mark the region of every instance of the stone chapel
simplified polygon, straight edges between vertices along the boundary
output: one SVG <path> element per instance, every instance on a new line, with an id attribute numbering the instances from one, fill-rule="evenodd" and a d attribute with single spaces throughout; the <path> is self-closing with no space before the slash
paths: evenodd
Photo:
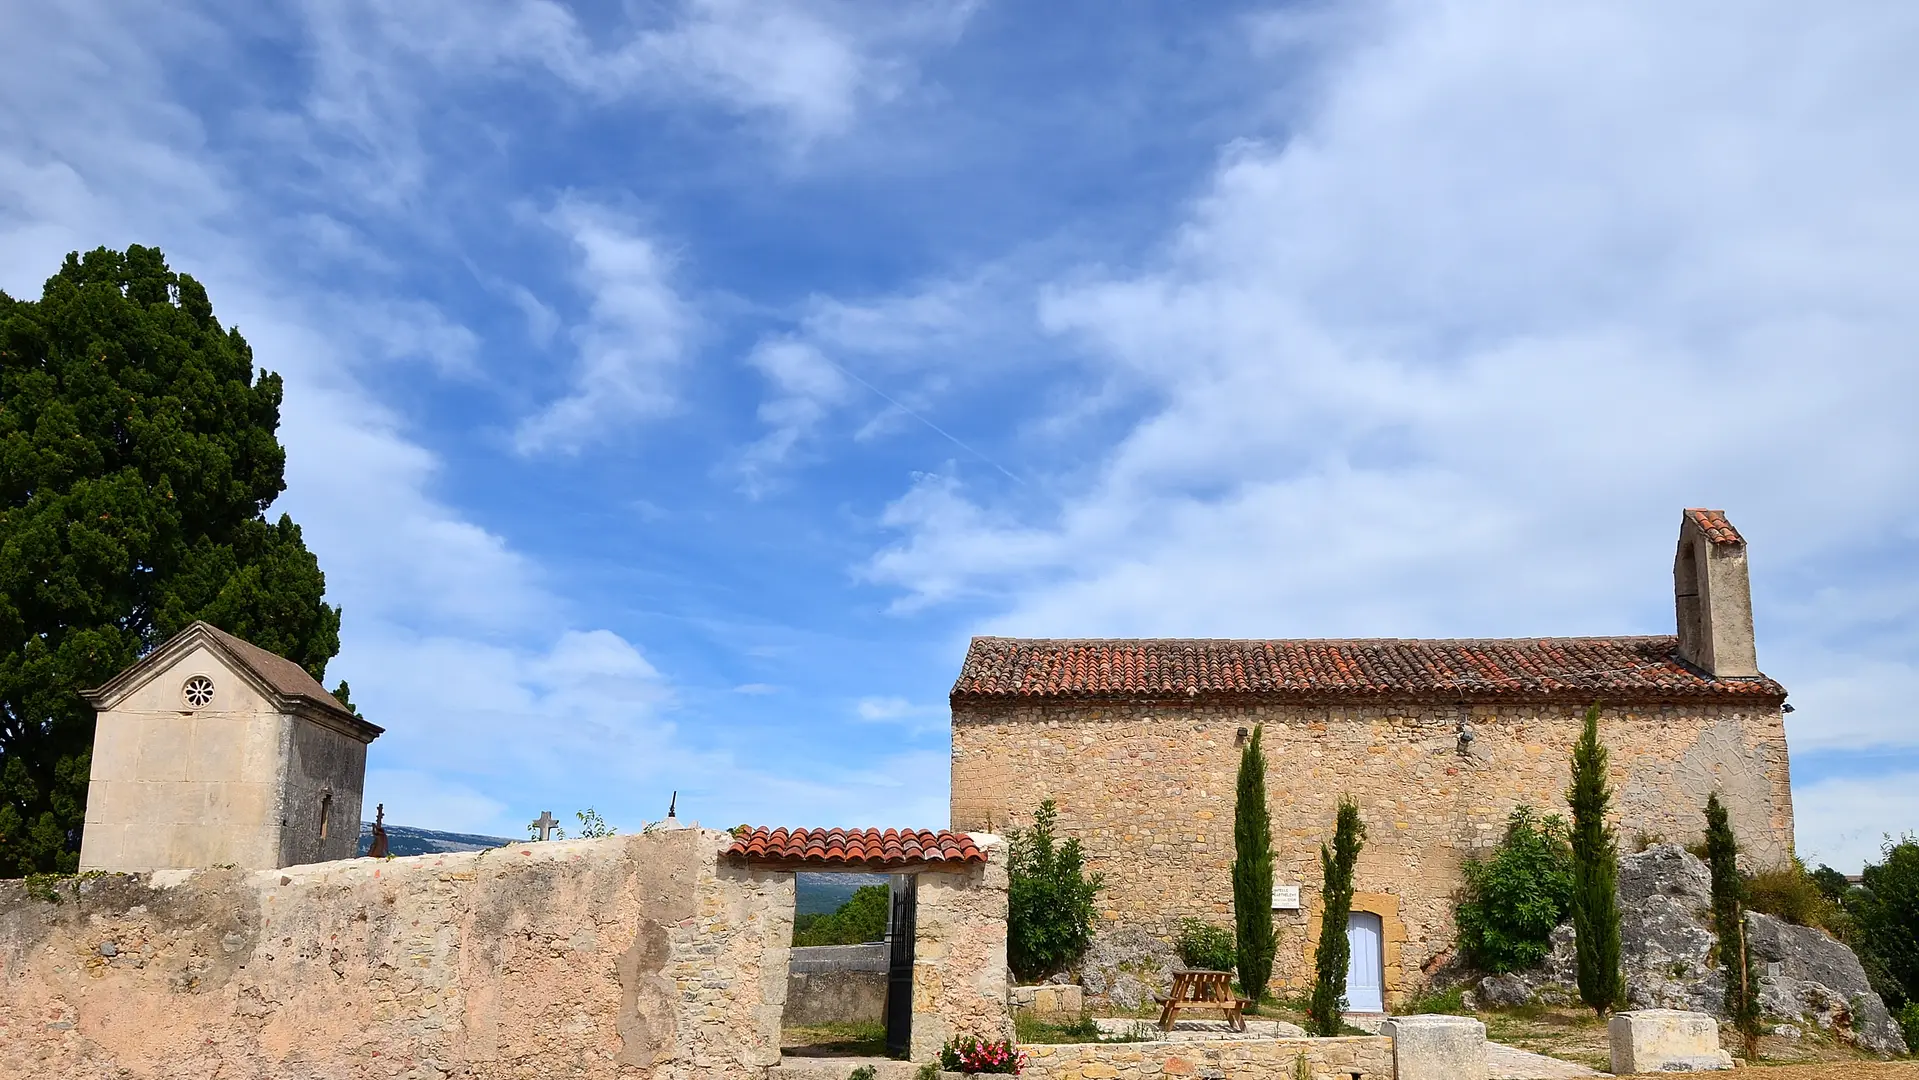
<path id="1" fill-rule="evenodd" d="M 1641 836 L 1690 841 L 1701 835 L 1707 794 L 1718 790 L 1747 853 L 1761 866 L 1791 855 L 1793 828 L 1783 686 L 1759 672 L 1755 655 L 1745 541 L 1720 510 L 1684 510 L 1674 568 L 1676 635 L 1438 640 L 1093 640 L 974 638 L 952 693 L 952 828 L 992 832 L 1025 822 L 1043 799 L 1056 800 L 1061 832 L 1082 840 L 1090 869 L 1104 875 L 1102 931 L 1131 926 L 1169 936 L 1184 916 L 1231 924 L 1234 801 L 1241 746 L 1261 724 L 1275 847 L 1276 989 L 1309 986 L 1318 926 L 1319 844 L 1330 839 L 1337 801 L 1349 794 L 1361 808 L 1368 835 L 1356 872 L 1349 996 L 1355 1012 L 1395 1006 L 1452 956 L 1452 904 L 1463 861 L 1495 845 L 1516 805 L 1563 813 L 1570 752 L 1589 706 L 1600 704 L 1600 734 L 1610 753 L 1615 824 L 1625 851 Z"/>
<path id="2" fill-rule="evenodd" d="M 243 869 L 265 869 L 351 858 L 357 853 L 367 745 L 383 731 L 344 706 L 297 664 L 203 622 L 195 622 L 85 698 L 98 710 L 79 869 L 136 872 L 229 865 Z"/>

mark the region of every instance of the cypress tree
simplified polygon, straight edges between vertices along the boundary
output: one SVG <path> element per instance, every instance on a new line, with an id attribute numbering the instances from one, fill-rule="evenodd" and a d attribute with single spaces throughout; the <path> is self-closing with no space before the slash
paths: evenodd
<path id="1" fill-rule="evenodd" d="M 276 437 L 282 393 L 280 377 L 255 368 L 252 350 L 236 330 L 220 326 L 203 286 L 169 269 L 160 250 L 137 246 L 69 255 L 35 302 L 0 294 L 0 877 L 76 869 L 95 718 L 77 691 L 106 681 L 192 621 L 202 619 L 298 663 L 318 680 L 338 648 L 339 610 L 324 602 L 324 577 L 293 521 L 264 514 L 283 488 L 284 452 Z"/>
<path id="2" fill-rule="evenodd" d="M 1710 796 L 1706 807 L 1706 843 L 1711 882 L 1714 927 L 1718 938 L 1718 955 L 1726 976 L 1726 1012 L 1743 1038 L 1747 1062 L 1756 1062 L 1760 1020 L 1757 979 L 1753 976 L 1750 951 L 1744 927 L 1744 885 L 1736 866 L 1738 847 L 1727 813 L 1714 791 Z"/>
<path id="3" fill-rule="evenodd" d="M 1269 811 L 1266 798 L 1265 763 L 1261 749 L 1263 725 L 1255 728 L 1243 751 L 1238 773 L 1234 826 L 1235 853 L 1232 871 L 1237 969 L 1242 990 L 1255 1004 L 1263 997 L 1269 983 L 1276 947 L 1271 898 L 1274 872 Z"/>
<path id="4" fill-rule="evenodd" d="M 1315 956 L 1315 982 L 1309 1005 L 1308 1030 L 1322 1037 L 1338 1036 L 1342 1027 L 1341 1013 L 1345 1005 L 1347 975 L 1350 959 L 1350 944 L 1346 932 L 1352 905 L 1354 868 L 1366 834 L 1357 806 L 1348 798 L 1343 798 L 1339 806 L 1332 850 L 1321 845 L 1323 914 Z"/>
<path id="5" fill-rule="evenodd" d="M 1616 836 L 1605 820 L 1612 792 L 1607 781 L 1607 751 L 1598 738 L 1599 705 L 1594 703 L 1585 716 L 1583 732 L 1572 753 L 1572 782 L 1567 794 L 1572 818 L 1571 842 L 1574 858 L 1574 887 L 1571 907 L 1576 935 L 1576 972 L 1581 999 L 1601 1017 L 1624 1001 L 1625 989 L 1621 960 L 1621 929 L 1616 887 L 1618 869 Z"/>

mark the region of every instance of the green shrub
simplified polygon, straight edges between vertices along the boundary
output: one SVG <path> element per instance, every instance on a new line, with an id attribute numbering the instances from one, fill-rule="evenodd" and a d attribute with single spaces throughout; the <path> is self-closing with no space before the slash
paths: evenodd
<path id="1" fill-rule="evenodd" d="M 1796 857 L 1784 864 L 1747 875 L 1744 881 L 1745 900 L 1748 909 L 1777 917 L 1795 925 L 1819 928 L 1840 937 L 1847 928 L 1841 906 L 1827 895 L 1821 884 Z"/>
<path id="2" fill-rule="evenodd" d="M 915 1080 L 939 1080 L 940 1066 L 939 1061 L 929 1061 L 921 1064 L 915 1075 Z"/>
<path id="3" fill-rule="evenodd" d="M 1233 971 L 1236 962 L 1237 948 L 1234 932 L 1231 928 L 1210 924 L 1195 918 L 1185 918 L 1180 923 L 1176 945 L 1182 961 L 1190 969 Z"/>
<path id="4" fill-rule="evenodd" d="M 1909 836 L 1897 843 L 1888 841 L 1882 850 L 1882 862 L 1864 867 L 1861 892 L 1849 899 L 1854 919 L 1854 944 L 1873 957 L 1867 966 L 1870 975 L 1876 966 L 1887 989 L 1893 991 L 1887 1005 L 1895 1007 L 1919 1001 L 1919 843 Z"/>
<path id="5" fill-rule="evenodd" d="M 1083 853 L 1078 839 L 1056 840 L 1057 811 L 1053 800 L 1045 800 L 1036 812 L 1032 829 L 1009 829 L 1007 836 L 1009 882 L 1008 905 L 1008 962 L 1016 977 L 1035 981 L 1061 969 L 1082 954 L 1090 942 L 1094 917 L 1094 898 L 1101 885 L 1100 875 L 1085 873 Z"/>
<path id="6" fill-rule="evenodd" d="M 1836 904 L 1842 904 L 1853 887 L 1844 874 L 1829 866 L 1822 864 L 1810 874 L 1821 893 Z"/>
<path id="7" fill-rule="evenodd" d="M 1919 1056 L 1919 1002 L 1908 1001 L 1899 1012 L 1897 1018 L 1903 1032 L 1909 1051 Z"/>
<path id="8" fill-rule="evenodd" d="M 1459 940 L 1469 962 L 1478 970 L 1501 973 L 1527 969 L 1540 964 L 1550 951 L 1550 933 L 1568 916 L 1573 890 L 1572 854 L 1565 822 L 1555 814 L 1539 819 L 1531 807 L 1522 805 L 1511 811 L 1501 843 L 1487 859 L 1468 862 L 1463 868 L 1465 882 L 1456 905 Z"/>
<path id="9" fill-rule="evenodd" d="M 836 912 L 797 916 L 794 922 L 793 946 L 813 946 L 860 944 L 884 940 L 890 911 L 890 889 L 884 885 L 861 886 Z"/>
<path id="10" fill-rule="evenodd" d="M 1469 1016 L 1474 1014 L 1465 1004 L 1463 986 L 1456 986 L 1443 990 L 1429 991 L 1422 996 L 1405 1002 L 1401 1008 L 1396 1010 L 1398 1015 L 1439 1014 Z"/>
<path id="11" fill-rule="evenodd" d="M 877 1080 L 877 1068 L 869 1063 L 857 1067 L 848 1074 L 848 1080 Z"/>

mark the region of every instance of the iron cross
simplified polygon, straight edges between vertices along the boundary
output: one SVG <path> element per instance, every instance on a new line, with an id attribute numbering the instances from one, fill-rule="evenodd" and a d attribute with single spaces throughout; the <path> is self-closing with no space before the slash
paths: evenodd
<path id="1" fill-rule="evenodd" d="M 541 816 L 532 824 L 539 830 L 539 840 L 544 841 L 548 840 L 553 829 L 560 823 L 551 815 L 550 811 L 543 810 Z"/>

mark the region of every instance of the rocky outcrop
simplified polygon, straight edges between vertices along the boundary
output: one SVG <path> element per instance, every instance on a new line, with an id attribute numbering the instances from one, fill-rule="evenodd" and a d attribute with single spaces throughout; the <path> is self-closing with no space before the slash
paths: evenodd
<path id="1" fill-rule="evenodd" d="M 1132 1010 L 1152 1001 L 1153 994 L 1170 985 L 1172 973 L 1183 966 L 1174 945 L 1139 928 L 1127 926 L 1099 933 L 1075 966 L 1077 976 L 1087 995 L 1103 997 L 1115 1007 Z"/>
<path id="2" fill-rule="evenodd" d="M 1907 1052 L 1901 1028 L 1868 983 L 1861 963 L 1849 947 L 1816 929 L 1796 926 L 1765 914 L 1747 913 L 1748 942 L 1756 967 L 1765 973 L 1760 981 L 1760 999 L 1764 1015 L 1799 1026 L 1809 1023 L 1848 1038 L 1862 1048 L 1887 1055 Z"/>
<path id="3" fill-rule="evenodd" d="M 1659 844 L 1620 859 L 1621 942 L 1629 1008 L 1691 1010 L 1726 1019 L 1724 971 L 1716 963 L 1716 936 L 1711 927 L 1710 877 L 1705 864 L 1676 844 Z M 1812 1025 L 1877 1054 L 1898 1054 L 1907 1050 L 1898 1025 L 1868 984 L 1859 961 L 1848 947 L 1818 929 L 1794 926 L 1767 915 L 1748 913 L 1750 943 L 1761 977 L 1761 1006 L 1767 1017 L 1790 1028 Z M 1574 933 L 1569 923 L 1553 931 L 1549 958 L 1536 970 L 1482 979 L 1474 993 L 1485 1005 L 1568 1004 L 1577 1000 Z"/>

